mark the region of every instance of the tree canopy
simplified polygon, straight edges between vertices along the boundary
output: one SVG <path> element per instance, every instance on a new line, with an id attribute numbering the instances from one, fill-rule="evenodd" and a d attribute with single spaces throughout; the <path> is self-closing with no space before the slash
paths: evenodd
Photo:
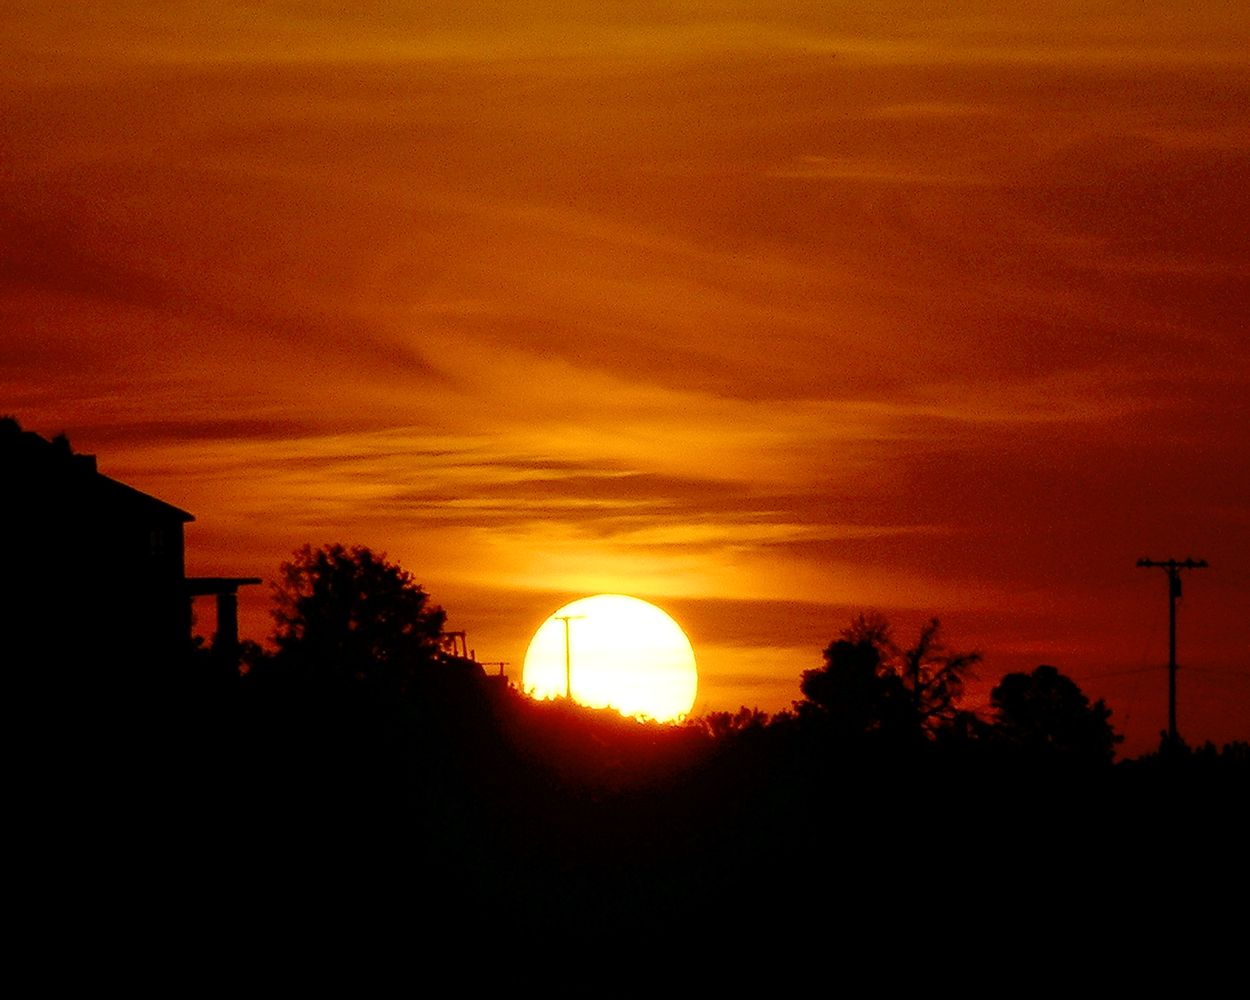
<path id="1" fill-rule="evenodd" d="M 429 596 L 407 571 L 366 547 L 331 544 L 314 549 L 306 544 L 280 567 L 280 578 L 274 585 L 276 631 L 274 637 L 280 659 L 319 674 L 362 681 L 391 683 L 404 690 L 416 674 L 443 659 L 445 611 L 430 602 Z"/>
<path id="2" fill-rule="evenodd" d="M 1076 683 L 1052 666 L 1042 664 L 1030 673 L 1009 673 L 991 692 L 995 734 L 1006 747 L 1027 755 L 1054 760 L 1061 759 L 1086 763 L 1111 763 L 1116 745 L 1123 738 L 1116 734 L 1109 721 L 1111 712 L 1101 699 L 1092 704 Z"/>
<path id="3" fill-rule="evenodd" d="M 938 618 L 924 624 L 913 646 L 901 647 L 895 642 L 888 622 L 878 614 L 859 615 L 824 652 L 824 667 L 803 672 L 799 685 L 805 700 L 797 705 L 800 715 L 816 716 L 838 733 L 848 736 L 873 733 L 899 738 L 932 737 L 961 717 L 958 705 L 968 673 L 981 659 L 976 652 L 954 652 L 945 645 Z"/>

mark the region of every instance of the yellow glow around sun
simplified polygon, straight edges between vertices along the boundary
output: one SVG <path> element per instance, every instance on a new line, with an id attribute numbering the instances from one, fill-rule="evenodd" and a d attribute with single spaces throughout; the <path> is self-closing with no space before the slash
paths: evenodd
<path id="1" fill-rule="evenodd" d="M 523 689 L 535 698 L 555 698 L 566 694 L 566 663 L 574 701 L 592 708 L 612 707 L 625 715 L 661 721 L 677 721 L 693 708 L 697 689 L 697 671 L 693 649 L 683 630 L 668 614 L 648 602 L 624 595 L 601 594 L 572 602 L 556 611 L 535 633 L 524 659 Z"/>

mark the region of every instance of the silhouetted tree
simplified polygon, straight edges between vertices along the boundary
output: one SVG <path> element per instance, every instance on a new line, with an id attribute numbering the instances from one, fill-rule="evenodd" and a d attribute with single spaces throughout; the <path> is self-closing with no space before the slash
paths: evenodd
<path id="1" fill-rule="evenodd" d="M 824 650 L 824 667 L 801 674 L 800 689 L 806 701 L 796 706 L 801 717 L 818 717 L 837 738 L 849 738 L 874 733 L 898 737 L 909 731 L 912 723 L 911 703 L 901 679 L 883 660 L 882 649 L 868 636 L 856 636 L 851 628 Z"/>
<path id="2" fill-rule="evenodd" d="M 747 732 L 761 731 L 769 725 L 769 715 L 757 708 L 742 706 L 735 712 L 723 711 L 709 713 L 701 718 L 687 721 L 687 727 L 702 731 L 715 740 L 729 740 Z"/>
<path id="3" fill-rule="evenodd" d="M 292 560 L 281 565 L 279 581 L 274 585 L 277 657 L 282 662 L 317 675 L 387 685 L 404 692 L 418 675 L 443 660 L 444 609 L 431 604 L 426 592 L 407 571 L 364 546 L 333 544 L 314 549 L 307 545 L 296 551 Z"/>
<path id="4" fill-rule="evenodd" d="M 1111 762 L 1116 744 L 1121 741 L 1109 722 L 1111 711 L 1100 699 L 1092 704 L 1076 683 L 1052 666 L 1042 664 L 1031 673 L 1008 673 L 991 692 L 995 737 L 1009 748 L 1036 758 L 1094 764 Z"/>
<path id="5" fill-rule="evenodd" d="M 963 714 L 958 707 L 967 676 L 982 659 L 979 652 L 954 652 L 946 646 L 939 619 L 933 618 L 922 627 L 916 644 L 902 652 L 897 668 L 912 698 L 917 718 L 922 728 L 931 735 L 956 723 Z"/>
<path id="6" fill-rule="evenodd" d="M 895 736 L 933 736 L 962 718 L 957 706 L 968 671 L 981 660 L 979 653 L 957 653 L 946 648 L 936 617 L 924 625 L 914 646 L 901 649 L 894 640 L 888 622 L 878 614 L 859 615 L 824 652 L 825 666 L 802 673 L 800 687 L 806 701 L 795 705 L 800 714 L 816 715 L 840 734 L 873 733 Z"/>

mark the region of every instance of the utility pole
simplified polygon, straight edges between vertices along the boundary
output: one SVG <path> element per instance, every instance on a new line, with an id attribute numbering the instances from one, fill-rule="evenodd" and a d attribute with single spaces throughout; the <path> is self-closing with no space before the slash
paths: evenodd
<path id="1" fill-rule="evenodd" d="M 571 700 L 571 657 L 570 634 L 570 620 L 584 619 L 586 615 L 554 615 L 554 619 L 564 622 L 565 640 L 566 689 L 566 698 Z"/>
<path id="2" fill-rule="evenodd" d="M 1203 559 L 1195 560 L 1191 558 L 1179 561 L 1173 558 L 1162 561 L 1143 558 L 1137 561 L 1137 568 L 1161 568 L 1167 573 L 1169 584 L 1169 672 L 1168 747 L 1170 752 L 1175 750 L 1178 744 L 1178 738 L 1176 718 L 1176 603 L 1182 592 L 1180 572 L 1184 570 L 1207 568 L 1209 564 Z"/>

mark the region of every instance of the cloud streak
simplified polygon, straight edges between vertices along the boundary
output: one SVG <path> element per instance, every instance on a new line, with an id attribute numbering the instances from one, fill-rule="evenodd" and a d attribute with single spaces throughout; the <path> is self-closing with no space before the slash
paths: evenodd
<path id="1" fill-rule="evenodd" d="M 949 616 L 1014 668 L 1047 657 L 1094 686 L 1142 649 L 1131 561 L 1144 554 L 1199 554 L 1230 568 L 1190 611 L 1211 669 L 1244 663 L 1246 579 L 1231 568 L 1250 561 L 1247 297 L 1250 209 L 1245 182 L 1250 30 L 1235 6 L 1074 4 L 1012 12 L 961 0 L 938 19 L 901 2 L 854 10 L 787 2 L 650 3 L 558 14 L 547 5 L 370 4 L 361 12 L 225 3 L 200 11 L 120 1 L 99 9 L 8 3 L 0 13 L 7 58 L 0 63 L 0 386 L 5 408 L 45 434 L 64 429 L 109 472 L 195 512 L 190 559 L 201 572 L 268 574 L 297 543 L 336 540 L 371 544 L 405 560 L 494 657 L 520 662 L 530 626 L 582 589 L 623 590 L 677 602 L 708 653 L 704 708 L 769 691 L 773 708 L 789 703 L 797 677 L 855 607 Z M 263 632 L 263 595 L 249 595 L 244 618 Z"/>

